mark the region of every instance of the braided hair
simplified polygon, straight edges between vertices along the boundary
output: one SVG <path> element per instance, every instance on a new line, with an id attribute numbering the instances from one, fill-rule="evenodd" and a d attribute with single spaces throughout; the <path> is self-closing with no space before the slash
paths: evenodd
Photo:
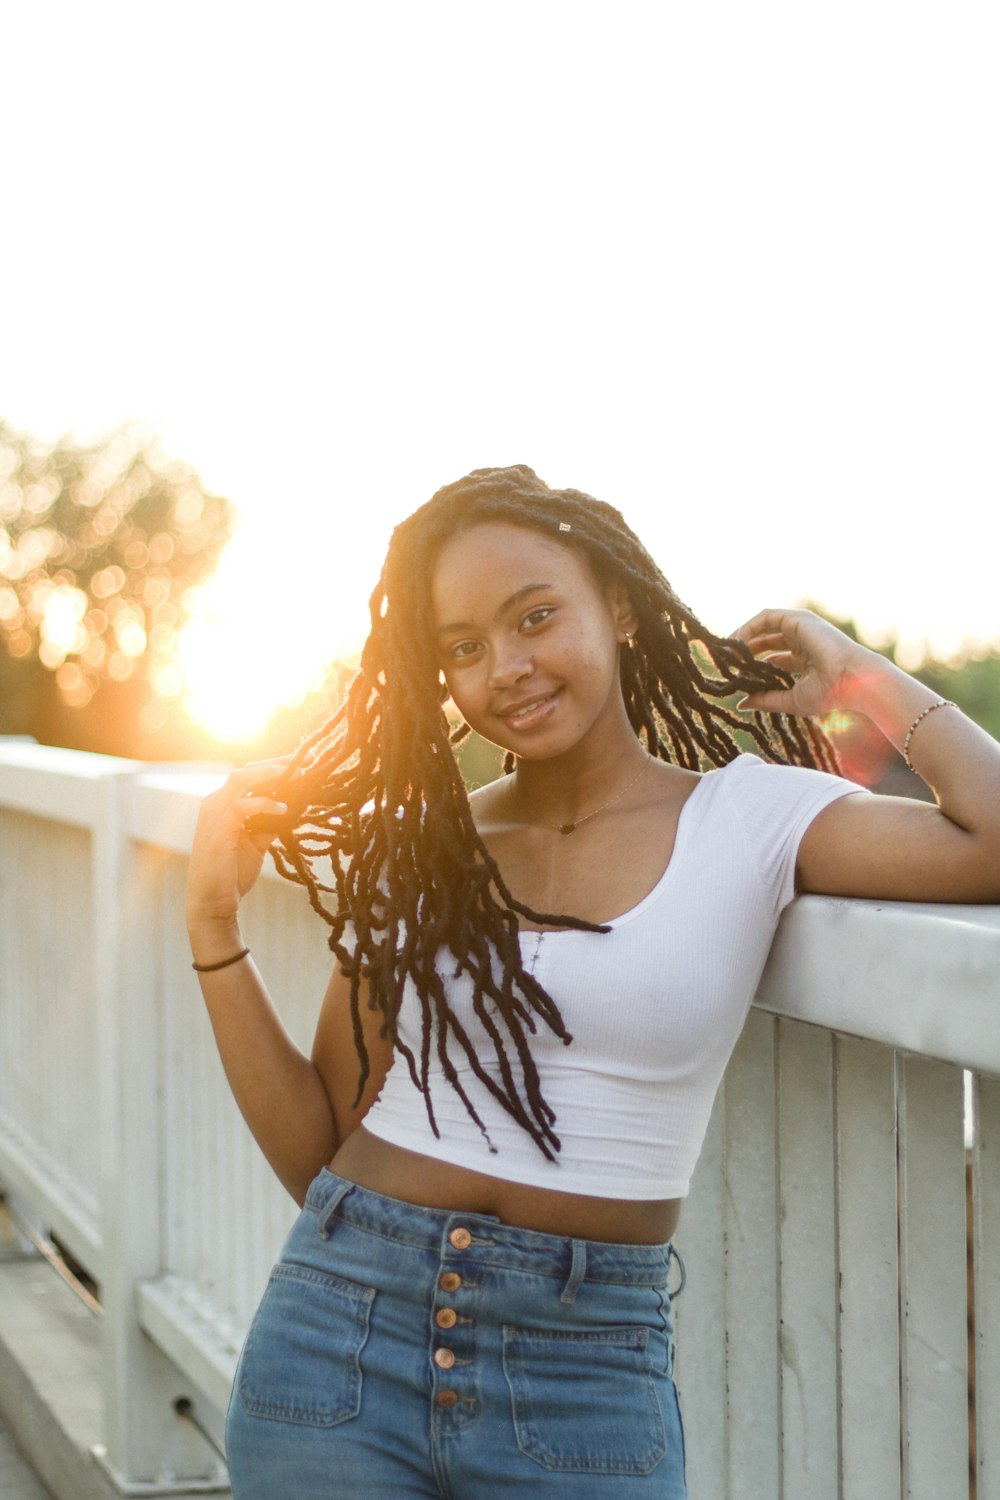
<path id="1" fill-rule="evenodd" d="M 349 982 L 352 1029 L 360 1063 L 357 1105 L 370 1072 L 360 1007 L 381 1013 L 381 1035 L 392 1039 L 424 1097 L 431 1128 L 438 1135 L 430 1091 L 431 1052 L 493 1151 L 485 1125 L 463 1086 L 450 1047 L 460 1048 L 475 1076 L 551 1160 L 559 1150 L 554 1113 L 543 1098 L 528 1039 L 542 1024 L 567 1045 L 572 1039 L 553 1000 L 521 961 L 518 916 L 542 926 L 607 931 L 571 915 L 536 912 L 515 899 L 476 829 L 453 747 L 470 732 L 466 724 L 452 730 L 444 709 L 448 695 L 440 670 L 430 600 L 430 579 L 437 554 L 448 539 L 483 522 L 499 522 L 534 529 L 581 554 L 599 582 L 624 584 L 638 619 L 633 647 L 620 653 L 621 688 L 630 723 L 651 756 L 694 770 L 725 765 L 741 752 L 732 732 L 749 734 L 766 761 L 838 770 L 833 748 L 813 722 L 774 714 L 737 715 L 725 702 L 735 695 L 791 685 L 791 675 L 755 657 L 741 641 L 715 636 L 687 609 L 616 508 L 573 489 L 551 489 L 526 466 L 477 470 L 443 489 L 395 528 L 370 606 L 371 625 L 358 672 L 336 714 L 302 743 L 275 791 L 289 806 L 272 851 L 279 872 L 305 887 L 313 907 L 329 926 L 329 944 Z M 471 978 L 473 1012 L 494 1043 L 497 1066 L 487 1069 L 450 1004 L 440 965 Z M 400 1037 L 396 1022 L 407 981 L 417 995 L 423 1023 L 419 1056 Z M 333 884 L 318 879 L 316 860 L 329 859 Z"/>

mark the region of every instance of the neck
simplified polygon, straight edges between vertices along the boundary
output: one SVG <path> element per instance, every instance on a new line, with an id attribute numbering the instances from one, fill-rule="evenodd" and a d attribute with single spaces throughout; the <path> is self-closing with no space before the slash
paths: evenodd
<path id="1" fill-rule="evenodd" d="M 521 760 L 509 782 L 512 809 L 523 821 L 557 827 L 582 820 L 615 796 L 623 794 L 630 781 L 638 778 L 649 758 L 639 741 L 630 733 L 629 742 L 612 746 L 583 758 L 565 757 L 539 762 Z"/>

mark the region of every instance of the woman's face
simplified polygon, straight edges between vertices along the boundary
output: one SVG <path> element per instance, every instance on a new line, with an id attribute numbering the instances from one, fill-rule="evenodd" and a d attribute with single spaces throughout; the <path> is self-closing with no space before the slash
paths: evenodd
<path id="1" fill-rule="evenodd" d="M 597 726 L 625 721 L 618 676 L 618 651 L 627 630 L 633 629 L 633 612 L 623 587 L 602 587 L 580 555 L 533 529 L 499 523 L 483 523 L 453 537 L 439 552 L 432 576 L 432 605 L 440 663 L 453 700 L 466 721 L 485 738 L 526 759 L 546 759 L 572 750 Z"/>

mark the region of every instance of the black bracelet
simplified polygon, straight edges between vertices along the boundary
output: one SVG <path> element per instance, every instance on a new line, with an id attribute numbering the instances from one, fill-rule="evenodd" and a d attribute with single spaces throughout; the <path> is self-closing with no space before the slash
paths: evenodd
<path id="1" fill-rule="evenodd" d="M 205 965 L 193 961 L 192 968 L 199 973 L 211 972 L 223 969 L 239 961 L 250 954 L 250 949 L 246 947 L 234 955 L 219 962 Z"/>

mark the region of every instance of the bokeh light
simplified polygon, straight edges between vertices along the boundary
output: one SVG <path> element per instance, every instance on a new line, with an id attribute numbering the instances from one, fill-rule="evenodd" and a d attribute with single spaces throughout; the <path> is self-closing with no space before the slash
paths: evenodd
<path id="1" fill-rule="evenodd" d="M 127 426 L 105 441 L 82 447 L 65 441 L 47 448 L 0 424 L 0 637 L 10 656 L 22 660 L 34 654 L 42 667 L 53 673 L 58 692 L 68 707 L 85 707 L 104 680 L 121 684 L 137 678 L 152 696 L 176 701 L 181 689 L 177 631 L 185 615 L 185 600 L 216 564 L 230 532 L 231 512 L 227 502 L 204 492 L 192 470 L 168 459 L 147 435 Z"/>

